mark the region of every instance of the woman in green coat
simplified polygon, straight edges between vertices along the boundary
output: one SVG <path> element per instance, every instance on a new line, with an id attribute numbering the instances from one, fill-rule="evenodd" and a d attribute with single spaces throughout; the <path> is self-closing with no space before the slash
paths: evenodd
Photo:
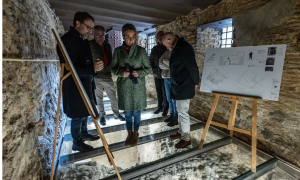
<path id="1" fill-rule="evenodd" d="M 136 146 L 138 139 L 138 132 L 140 124 L 141 116 L 141 110 L 146 108 L 147 104 L 146 91 L 145 80 L 145 76 L 151 72 L 151 66 L 145 49 L 139 46 L 135 43 L 137 38 L 137 32 L 135 26 L 131 24 L 125 24 L 122 28 L 122 35 L 124 40 L 123 45 L 115 49 L 111 66 L 111 70 L 112 74 L 118 76 L 117 85 L 118 103 L 118 107 L 120 110 L 124 110 L 128 135 L 125 142 L 125 146 Z M 132 129 L 132 116 L 134 116 L 134 125 Z"/>

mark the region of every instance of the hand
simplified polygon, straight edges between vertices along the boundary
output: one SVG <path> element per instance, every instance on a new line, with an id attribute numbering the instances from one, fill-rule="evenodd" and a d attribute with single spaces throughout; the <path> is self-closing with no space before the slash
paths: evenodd
<path id="1" fill-rule="evenodd" d="M 132 74 L 133 76 L 137 78 L 138 76 L 139 78 L 139 73 L 137 71 L 133 71 Z"/>
<path id="2" fill-rule="evenodd" d="M 199 84 L 194 87 L 198 89 L 200 88 L 200 84 Z"/>
<path id="3" fill-rule="evenodd" d="M 94 61 L 94 67 L 95 71 L 100 71 L 104 68 L 104 64 L 103 61 L 101 61 L 98 59 Z"/>
<path id="4" fill-rule="evenodd" d="M 128 77 L 130 74 L 130 72 L 126 71 L 123 72 L 123 77 Z"/>

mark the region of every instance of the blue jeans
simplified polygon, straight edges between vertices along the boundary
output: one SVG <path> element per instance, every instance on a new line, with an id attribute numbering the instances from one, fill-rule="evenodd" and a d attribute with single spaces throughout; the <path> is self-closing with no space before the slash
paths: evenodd
<path id="1" fill-rule="evenodd" d="M 134 118 L 134 131 L 138 131 L 139 129 L 141 117 L 141 110 L 136 110 L 132 111 L 124 111 L 126 123 L 127 130 L 132 130 L 132 115 Z"/>
<path id="2" fill-rule="evenodd" d="M 72 118 L 71 123 L 71 133 L 73 140 L 74 143 L 76 143 L 80 141 L 81 141 L 81 136 L 84 134 L 88 134 L 87 127 L 87 118 L 89 117 L 84 117 L 82 118 Z"/>
<path id="3" fill-rule="evenodd" d="M 170 98 L 171 88 L 171 82 L 170 78 L 165 78 L 164 80 L 165 88 L 167 99 L 168 103 L 169 101 L 170 113 L 174 115 L 172 116 L 176 116 L 178 115 L 176 107 L 176 102 L 175 100 Z"/>

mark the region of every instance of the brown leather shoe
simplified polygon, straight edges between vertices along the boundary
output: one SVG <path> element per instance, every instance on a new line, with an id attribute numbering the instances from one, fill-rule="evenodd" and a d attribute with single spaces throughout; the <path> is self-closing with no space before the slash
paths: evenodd
<path id="1" fill-rule="evenodd" d="M 125 146 L 130 146 L 131 145 L 132 137 L 133 133 L 132 130 L 126 130 L 128 131 L 128 135 L 125 142 Z"/>
<path id="2" fill-rule="evenodd" d="M 131 143 L 131 146 L 136 146 L 138 142 L 139 136 L 139 135 L 138 131 L 133 131 Z"/>
<path id="3" fill-rule="evenodd" d="M 184 148 L 190 145 L 192 143 L 189 141 L 180 140 L 175 146 L 175 148 Z"/>
<path id="4" fill-rule="evenodd" d="M 181 134 L 177 132 L 176 134 L 170 135 L 170 138 L 173 139 L 180 139 L 181 138 Z"/>

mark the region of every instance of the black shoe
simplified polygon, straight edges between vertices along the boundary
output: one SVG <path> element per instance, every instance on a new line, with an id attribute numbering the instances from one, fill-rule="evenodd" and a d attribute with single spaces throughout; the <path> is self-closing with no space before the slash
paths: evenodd
<path id="1" fill-rule="evenodd" d="M 95 141 L 101 138 L 97 135 L 86 134 L 82 134 L 81 139 L 84 141 Z"/>
<path id="2" fill-rule="evenodd" d="M 174 117 L 172 113 L 171 116 L 163 121 L 166 122 L 168 123 L 171 122 Z"/>
<path id="3" fill-rule="evenodd" d="M 158 107 L 158 109 L 154 111 L 154 114 L 156 114 L 160 113 L 163 109 L 163 107 Z"/>
<path id="4" fill-rule="evenodd" d="M 167 126 L 172 127 L 176 125 L 178 125 L 178 116 L 176 116 L 171 120 L 172 121 L 168 123 Z"/>
<path id="5" fill-rule="evenodd" d="M 114 117 L 115 119 L 119 119 L 121 121 L 125 121 L 125 117 L 123 117 L 120 113 L 119 115 Z"/>
<path id="6" fill-rule="evenodd" d="M 106 122 L 105 117 L 101 117 L 100 120 L 100 124 L 104 126 L 106 125 Z"/>
<path id="7" fill-rule="evenodd" d="M 81 141 L 75 143 L 73 142 L 72 150 L 75 151 L 86 152 L 94 149 L 92 146 L 88 145 Z"/>
<path id="8" fill-rule="evenodd" d="M 162 114 L 163 117 L 167 116 L 168 112 L 168 110 L 169 109 L 165 108 Z"/>

